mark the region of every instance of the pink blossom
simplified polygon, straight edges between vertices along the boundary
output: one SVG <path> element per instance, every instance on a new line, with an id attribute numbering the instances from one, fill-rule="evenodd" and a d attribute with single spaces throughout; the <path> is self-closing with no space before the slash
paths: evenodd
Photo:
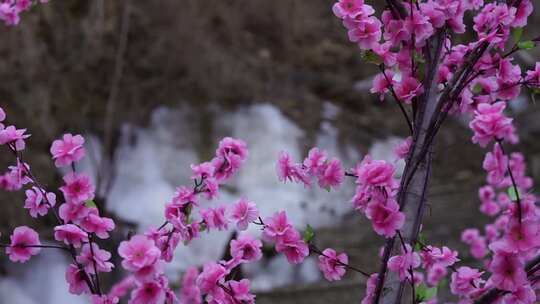
<path id="1" fill-rule="evenodd" d="M 68 203 L 82 203 L 86 201 L 90 200 L 94 198 L 94 187 L 91 182 L 89 177 L 84 174 L 80 174 L 72 172 L 64 176 L 63 178 L 65 185 L 59 188 L 63 193 L 65 198 Z"/>
<path id="2" fill-rule="evenodd" d="M 293 228 L 286 215 L 285 211 L 281 211 L 276 213 L 271 217 L 269 217 L 264 220 L 265 226 L 263 233 L 263 237 L 267 240 L 276 242 L 284 236 L 288 231 L 293 229 Z"/>
<path id="3" fill-rule="evenodd" d="M 456 295 L 467 296 L 474 292 L 478 288 L 483 281 L 481 277 L 483 273 L 477 270 L 466 266 L 463 266 L 458 268 L 456 272 L 451 275 L 451 279 L 450 288 L 452 293 Z"/>
<path id="4" fill-rule="evenodd" d="M 506 304 L 532 304 L 536 303 L 537 296 L 534 289 L 528 284 L 524 285 L 517 288 L 517 290 L 511 293 L 504 296 L 503 303 Z"/>
<path id="5" fill-rule="evenodd" d="M 119 298 L 114 296 L 104 295 L 92 295 L 91 298 L 91 304 L 115 304 L 119 302 Z"/>
<path id="6" fill-rule="evenodd" d="M 488 269 L 493 273 L 490 279 L 494 286 L 500 289 L 510 291 L 515 291 L 527 282 L 527 276 L 524 270 L 524 264 L 521 258 L 515 254 L 506 252 L 502 250 L 496 251 Z"/>
<path id="7" fill-rule="evenodd" d="M 419 267 L 421 263 L 420 257 L 418 253 L 414 252 L 409 244 L 405 244 L 405 249 L 404 247 L 401 255 L 391 257 L 388 261 L 388 268 L 391 270 L 399 273 L 399 277 L 401 281 L 410 280 L 410 270 Z"/>
<path id="8" fill-rule="evenodd" d="M 279 156 L 278 161 L 276 167 L 278 179 L 284 183 L 288 181 L 297 183 L 300 182 L 304 183 L 305 186 L 310 186 L 311 182 L 307 174 L 300 164 L 294 164 L 288 152 L 282 151 Z"/>
<path id="9" fill-rule="evenodd" d="M 494 201 L 484 201 L 480 206 L 479 210 L 483 213 L 490 216 L 494 216 L 499 213 L 501 209 L 499 205 Z"/>
<path id="10" fill-rule="evenodd" d="M 21 189 L 24 185 L 32 182 L 32 179 L 28 175 L 29 169 L 30 171 L 30 166 L 17 160 L 17 164 L 14 166 L 8 166 L 9 171 L 3 177 L 3 183 L 2 187 L 8 191 L 17 191 Z"/>
<path id="11" fill-rule="evenodd" d="M 159 304 L 164 303 L 166 296 L 165 290 L 162 285 L 154 281 L 150 281 L 142 284 L 132 291 L 131 296 L 129 303 L 132 304 Z"/>
<path id="12" fill-rule="evenodd" d="M 136 286 L 136 281 L 134 277 L 132 276 L 127 276 L 118 282 L 113 285 L 110 290 L 109 295 L 121 298 L 127 294 L 129 290 Z"/>
<path id="13" fill-rule="evenodd" d="M 511 26 L 514 27 L 523 27 L 527 24 L 527 20 L 533 11 L 533 5 L 530 0 L 523 0 L 517 3 L 519 3 L 519 4 L 516 11 L 514 20 L 512 22 Z"/>
<path id="14" fill-rule="evenodd" d="M 289 263 L 294 264 L 298 264 L 302 262 L 309 254 L 309 250 L 308 246 L 302 239 L 299 233 L 295 230 L 291 228 L 286 231 L 285 235 L 281 238 L 280 238 L 276 244 L 276 251 L 280 253 L 284 253 Z"/>
<path id="15" fill-rule="evenodd" d="M 204 185 L 203 192 L 205 196 L 208 200 L 212 200 L 218 196 L 219 187 L 219 183 L 217 179 L 213 178 L 208 178 L 204 180 Z"/>
<path id="16" fill-rule="evenodd" d="M 391 199 L 385 203 L 377 200 L 370 202 L 367 206 L 366 210 L 366 214 L 367 218 L 371 220 L 373 228 L 377 234 L 382 235 L 388 237 L 393 237 L 398 229 L 399 229 L 403 226 L 405 219 L 405 215 L 399 211 L 399 206 L 395 200 Z"/>
<path id="17" fill-rule="evenodd" d="M 303 164 L 307 170 L 308 173 L 313 175 L 317 175 L 318 173 L 323 167 L 327 159 L 327 153 L 325 150 L 321 150 L 317 147 L 313 148 L 309 151 L 308 155 L 303 162 Z"/>
<path id="18" fill-rule="evenodd" d="M 527 71 L 526 75 L 525 80 L 535 86 L 540 86 L 540 62 L 537 62 L 534 70 Z"/>
<path id="19" fill-rule="evenodd" d="M 72 224 L 68 224 L 64 225 L 55 226 L 54 231 L 55 231 L 54 236 L 55 240 L 59 241 L 63 241 L 67 245 L 72 245 L 76 248 L 80 248 L 83 242 L 88 242 L 88 234 L 77 226 Z"/>
<path id="20" fill-rule="evenodd" d="M 262 243 L 260 240 L 256 239 L 247 234 L 241 234 L 240 236 L 230 242 L 230 248 L 231 256 L 236 259 L 243 263 L 254 262 L 258 260 L 262 257 L 262 253 L 261 249 L 262 247 Z"/>
<path id="21" fill-rule="evenodd" d="M 129 241 L 124 241 L 119 244 L 118 251 L 119 255 L 123 258 L 122 265 L 127 271 L 137 271 L 147 266 L 152 265 L 157 261 L 161 254 L 160 250 L 155 245 L 153 241 L 142 235 L 137 235 L 132 237 Z"/>
<path id="22" fill-rule="evenodd" d="M 394 84 L 393 79 L 394 74 L 392 70 L 385 70 L 385 72 L 384 73 L 380 73 L 375 76 L 373 80 L 372 88 L 370 90 L 371 93 L 375 94 L 375 93 L 379 94 L 379 98 L 382 102 L 384 99 L 385 94 L 389 92 L 391 88 Z"/>
<path id="23" fill-rule="evenodd" d="M 200 210 L 200 214 L 204 222 L 209 229 L 217 229 L 221 231 L 228 229 L 229 220 L 225 214 L 226 211 L 225 206 L 219 206 L 219 207 Z"/>
<path id="24" fill-rule="evenodd" d="M 423 89 L 422 85 L 415 77 L 405 76 L 401 81 L 396 83 L 395 88 L 396 95 L 397 95 L 401 102 L 408 104 L 412 103 L 412 99 L 419 96 L 423 93 Z"/>
<path id="25" fill-rule="evenodd" d="M 66 270 L 65 278 L 69 286 L 69 292 L 73 294 L 78 295 L 89 292 L 89 289 L 85 279 L 86 273 L 82 270 L 78 268 L 75 264 L 70 264 Z"/>
<path id="26" fill-rule="evenodd" d="M 505 156 L 500 146 L 497 142 L 493 147 L 493 152 L 489 152 L 487 153 L 483 163 L 483 167 L 488 173 L 487 179 L 490 184 L 496 186 L 502 182 L 505 176 L 508 166 L 508 157 Z"/>
<path id="27" fill-rule="evenodd" d="M 15 126 L 8 126 L 0 131 L 0 145 L 9 144 L 14 144 L 15 151 L 21 151 L 25 149 L 25 139 L 31 136 L 25 133 L 27 129 L 16 129 Z"/>
<path id="28" fill-rule="evenodd" d="M 15 228 L 10 238 L 11 240 L 10 246 L 6 248 L 6 253 L 9 257 L 12 262 L 19 262 L 23 263 L 29 260 L 31 256 L 36 255 L 39 253 L 41 249 L 33 246 L 41 246 L 38 233 L 34 230 L 26 226 L 20 226 Z"/>
<path id="29" fill-rule="evenodd" d="M 432 24 L 431 25 L 430 20 L 427 16 L 415 9 L 413 9 L 412 17 L 405 18 L 405 25 L 410 33 L 414 33 L 415 43 L 416 46 L 423 46 L 426 39 L 433 35 L 434 31 Z"/>
<path id="30" fill-rule="evenodd" d="M 46 215 L 50 207 L 55 205 L 56 201 L 56 196 L 53 192 L 46 193 L 47 200 L 44 200 L 42 189 L 36 187 L 32 187 L 32 189 L 25 190 L 26 198 L 24 208 L 29 210 L 30 215 L 35 218 Z"/>
<path id="31" fill-rule="evenodd" d="M 409 136 L 395 147 L 394 152 L 398 158 L 399 159 L 405 159 L 407 156 L 409 152 L 412 142 L 412 138 L 413 137 Z"/>
<path id="32" fill-rule="evenodd" d="M 348 257 L 345 253 L 337 254 L 335 250 L 330 248 L 326 248 L 319 257 L 319 268 L 323 273 L 324 277 L 329 281 L 336 281 L 341 280 L 345 273 L 346 273 L 346 269 L 344 265 L 348 265 Z"/>
<path id="33" fill-rule="evenodd" d="M 65 203 L 60 205 L 59 210 L 59 214 L 60 218 L 66 222 L 70 222 L 79 223 L 83 219 L 89 214 L 94 211 L 90 208 L 86 207 L 84 204 L 74 203 Z"/>
<path id="34" fill-rule="evenodd" d="M 234 300 L 232 303 L 236 303 L 251 304 L 255 303 L 255 295 L 250 293 L 250 281 L 247 279 L 243 279 L 239 281 L 230 280 L 227 284 L 232 292 L 231 293 Z"/>
<path id="35" fill-rule="evenodd" d="M 255 220 L 256 220 L 259 215 L 259 212 L 256 206 L 256 204 L 244 198 L 242 198 L 233 206 L 231 218 L 235 220 L 237 228 L 242 231 L 247 229 L 248 225 Z"/>
<path id="36" fill-rule="evenodd" d="M 180 302 L 183 304 L 201 304 L 202 300 L 201 293 L 198 287 L 197 288 L 196 280 L 199 274 L 199 273 L 196 267 L 189 267 L 186 271 L 182 279 L 182 286 L 180 290 Z"/>
<path id="37" fill-rule="evenodd" d="M 505 236 L 505 240 L 510 248 L 518 251 L 525 252 L 536 247 L 540 246 L 540 227 L 537 221 L 530 220 L 526 220 L 522 222 L 516 221 L 512 221 L 509 226 L 507 232 Z"/>
<path id="38" fill-rule="evenodd" d="M 405 26 L 403 21 L 399 19 L 395 19 L 392 14 L 389 10 L 385 10 L 382 14 L 382 23 L 384 26 L 384 32 L 383 37 L 385 40 L 390 42 L 392 46 L 397 46 L 401 41 L 405 41 L 409 40 L 410 34 L 407 27 Z"/>
<path id="39" fill-rule="evenodd" d="M 497 102 L 491 105 L 483 103 L 478 105 L 474 118 L 469 125 L 474 132 L 474 135 L 472 141 L 479 144 L 480 146 L 484 147 L 492 140 L 507 140 L 513 143 L 517 142 L 517 137 L 515 134 L 514 128 L 512 125 L 512 119 L 508 118 L 503 115 L 503 112 L 506 106 L 504 102 Z"/>
<path id="40" fill-rule="evenodd" d="M 85 156 L 84 142 L 85 142 L 84 138 L 80 135 L 73 135 L 69 133 L 64 134 L 62 139 L 56 140 L 53 142 L 50 151 L 55 161 L 55 165 L 58 167 L 68 166 L 75 162 L 79 161 L 81 159 Z"/>
<path id="41" fill-rule="evenodd" d="M 319 187 L 328 189 L 332 188 L 336 189 L 340 186 L 343 181 L 345 173 L 343 169 L 339 160 L 334 158 L 328 162 L 321 168 L 321 172 L 318 178 Z"/>
<path id="42" fill-rule="evenodd" d="M 191 203 L 192 204 L 197 205 L 197 197 L 193 189 L 183 186 L 179 186 L 181 187 L 176 188 L 176 190 L 172 200 L 172 203 L 182 206 L 184 206 Z"/>
<path id="43" fill-rule="evenodd" d="M 372 160 L 368 154 L 362 161 L 354 170 L 354 172 L 357 177 L 357 183 L 363 185 L 369 186 L 392 187 L 395 183 L 393 177 L 395 170 L 394 166 L 386 161 L 380 160 Z"/>
<path id="44" fill-rule="evenodd" d="M 366 294 L 364 298 L 362 299 L 361 304 L 372 304 L 374 299 L 377 284 L 378 278 L 378 273 L 374 273 L 368 278 L 366 286 Z"/>
<path id="45" fill-rule="evenodd" d="M 371 49 L 376 46 L 379 42 L 381 38 L 381 23 L 377 17 L 371 16 L 372 17 L 363 18 L 359 20 L 349 18 L 344 20 L 345 26 L 349 29 L 348 33 L 349 41 L 357 43 L 360 49 L 367 50 Z"/>
<path id="46" fill-rule="evenodd" d="M 211 294 L 219 290 L 221 291 L 221 287 L 218 286 L 218 283 L 222 283 L 228 273 L 224 267 L 214 262 L 210 262 L 205 264 L 202 271 L 196 280 L 197 286 L 200 290 L 202 294 Z"/>
<path id="47" fill-rule="evenodd" d="M 219 143 L 219 145 L 216 151 L 216 155 L 224 158 L 228 160 L 232 158 L 238 158 L 242 163 L 247 158 L 248 154 L 247 146 L 245 142 L 239 139 L 235 139 L 230 137 L 224 137 Z"/>
<path id="48" fill-rule="evenodd" d="M 431 246 L 427 246 L 426 249 L 421 252 L 422 259 L 425 267 L 429 268 L 436 264 L 443 265 L 441 266 L 447 267 L 452 265 L 459 261 L 458 252 L 454 251 L 449 248 L 445 246 L 441 248 Z"/>
<path id="49" fill-rule="evenodd" d="M 191 164 L 192 174 L 191 178 L 194 179 L 205 179 L 213 176 L 215 168 L 214 167 L 211 162 L 206 162 L 196 165 Z"/>
<path id="50" fill-rule="evenodd" d="M 6 118 L 6 114 L 4 110 L 2 110 L 4 109 L 0 107 L 0 122 L 3 122 Z M 3 129 L 3 124 L 1 128 L 0 126 L 0 129 Z"/>
<path id="51" fill-rule="evenodd" d="M 80 221 L 80 226 L 88 232 L 96 234 L 99 238 L 103 239 L 107 239 L 110 231 L 114 230 L 115 226 L 114 221 L 109 218 L 99 216 L 96 208 L 90 208 L 91 210 L 89 214 Z"/>
<path id="52" fill-rule="evenodd" d="M 107 262 L 111 257 L 111 253 L 105 250 L 99 248 L 97 244 L 93 243 L 91 248 L 89 244 L 84 244 L 80 253 L 76 258 L 77 262 L 83 265 L 87 273 L 94 274 L 97 272 L 110 272 L 114 266 L 111 262 Z"/>
<path id="53" fill-rule="evenodd" d="M 332 9 L 336 17 L 343 19 L 348 17 L 349 18 L 365 17 L 371 15 L 376 11 L 370 6 L 364 4 L 364 0 L 340 0 L 333 5 Z"/>
<path id="54" fill-rule="evenodd" d="M 431 286 L 435 286 L 447 275 L 448 271 L 446 267 L 440 264 L 436 264 L 432 266 L 434 267 L 429 268 L 429 269 L 427 273 L 427 283 L 431 285 Z"/>
<path id="55" fill-rule="evenodd" d="M 11 6 L 9 3 L 5 2 L 0 4 L 0 20 L 4 21 L 6 25 L 10 26 L 14 26 L 18 24 L 20 22 L 19 11 L 15 6 Z"/>

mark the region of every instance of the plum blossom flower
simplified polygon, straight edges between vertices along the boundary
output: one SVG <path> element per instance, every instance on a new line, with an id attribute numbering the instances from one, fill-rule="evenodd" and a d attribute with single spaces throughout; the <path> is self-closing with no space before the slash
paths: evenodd
<path id="1" fill-rule="evenodd" d="M 282 151 L 279 155 L 278 161 L 276 165 L 277 174 L 280 181 L 285 182 L 289 181 L 294 182 L 302 182 L 306 186 L 311 186 L 311 181 L 307 173 L 300 164 L 297 164 L 293 162 L 290 155 L 286 152 Z"/>
<path id="2" fill-rule="evenodd" d="M 18 129 L 14 126 L 9 126 L 0 130 L 0 145 L 9 144 L 13 144 L 16 151 L 21 151 L 25 149 L 25 139 L 31 136 L 25 133 L 27 129 Z"/>
<path id="3" fill-rule="evenodd" d="M 394 84 L 393 78 L 394 74 L 392 70 L 387 69 L 384 73 L 380 73 L 375 76 L 373 80 L 372 87 L 369 91 L 374 94 L 379 94 L 379 98 L 382 102 L 383 101 L 386 93 L 388 93 Z"/>
<path id="4" fill-rule="evenodd" d="M 480 285 L 483 281 L 481 277 L 483 273 L 476 269 L 471 268 L 466 266 L 463 266 L 458 268 L 456 272 L 451 275 L 451 282 L 450 284 L 451 292 L 456 295 L 467 296 L 474 292 Z"/>
<path id="5" fill-rule="evenodd" d="M 63 178 L 65 185 L 59 188 L 63 193 L 65 198 L 68 203 L 82 203 L 86 201 L 90 200 L 94 198 L 94 187 L 90 181 L 90 177 L 84 174 L 80 174 L 72 172 L 64 176 Z"/>
<path id="6" fill-rule="evenodd" d="M 499 142 L 494 145 L 493 151 L 487 153 L 483 162 L 483 168 L 488 172 L 487 181 L 492 185 L 498 186 L 503 180 L 505 176 L 508 166 L 508 157 L 504 154 Z"/>
<path id="7" fill-rule="evenodd" d="M 309 254 L 309 249 L 307 244 L 303 241 L 299 232 L 291 228 L 287 230 L 284 236 L 278 240 L 276 244 L 276 251 L 279 253 L 284 253 L 289 263 L 294 264 L 298 264 L 302 262 Z"/>
<path id="8" fill-rule="evenodd" d="M 239 281 L 230 280 L 226 283 L 230 288 L 232 296 L 235 300 L 231 303 L 240 303 L 251 304 L 255 303 L 255 295 L 250 293 L 250 281 L 247 279 L 243 279 Z"/>
<path id="9" fill-rule="evenodd" d="M 99 216 L 96 208 L 89 208 L 90 210 L 89 214 L 80 221 L 80 226 L 88 232 L 96 234 L 96 236 L 102 239 L 107 239 L 110 231 L 114 230 L 115 226 L 114 221 L 109 218 Z"/>
<path id="10" fill-rule="evenodd" d="M 55 231 L 54 236 L 55 240 L 64 242 L 67 245 L 72 245 L 76 248 L 80 248 L 83 242 L 88 242 L 88 233 L 84 231 L 77 226 L 72 224 L 67 224 L 63 225 L 55 226 L 54 231 Z"/>
<path id="11" fill-rule="evenodd" d="M 86 274 L 84 270 L 80 269 L 74 264 L 70 264 L 66 270 L 65 278 L 69 286 L 69 292 L 73 294 L 78 295 L 89 292 L 89 288 L 86 282 L 85 278 Z"/>
<path id="12" fill-rule="evenodd" d="M 409 244 L 405 244 L 405 248 L 402 248 L 402 254 L 400 255 L 391 257 L 388 261 L 388 268 L 391 270 L 399 273 L 399 277 L 401 281 L 409 280 L 411 279 L 410 274 L 410 270 L 419 267 L 421 263 L 420 257 L 418 253 L 414 252 Z"/>
<path id="13" fill-rule="evenodd" d="M 53 141 L 50 151 L 55 161 L 55 165 L 58 167 L 68 166 L 75 162 L 81 160 L 85 155 L 84 142 L 85 142 L 84 138 L 80 135 L 73 135 L 69 133 L 63 135 L 64 138 Z"/>
<path id="14" fill-rule="evenodd" d="M 129 241 L 124 241 L 119 244 L 118 251 L 119 255 L 123 258 L 122 265 L 126 270 L 134 272 L 139 270 L 146 266 L 153 265 L 157 261 L 161 254 L 160 250 L 156 247 L 155 242 L 142 235 L 137 235 L 132 237 Z"/>
<path id="15" fill-rule="evenodd" d="M 348 257 L 345 253 L 337 254 L 335 250 L 330 248 L 326 248 L 319 257 L 319 268 L 323 273 L 324 277 L 329 281 L 335 281 L 340 280 L 346 272 L 346 269 L 344 265 L 348 265 Z"/>
<path id="16" fill-rule="evenodd" d="M 218 283 L 222 283 L 228 273 L 226 269 L 222 266 L 214 262 L 209 262 L 204 265 L 203 270 L 199 275 L 196 280 L 197 286 L 200 290 L 202 294 L 211 294 L 221 291 L 221 287 L 218 286 Z"/>
<path id="17" fill-rule="evenodd" d="M 397 95 L 401 102 L 408 104 L 412 103 L 412 99 L 416 97 L 421 95 L 424 91 L 421 83 L 414 77 L 406 76 L 401 81 L 396 83 L 395 88 L 396 95 Z"/>
<path id="18" fill-rule="evenodd" d="M 293 229 L 292 225 L 289 221 L 285 212 L 286 211 L 281 211 L 276 213 L 271 217 L 269 217 L 264 220 L 265 224 L 265 228 L 263 232 L 263 237 L 267 240 L 276 242 L 284 236 L 288 231 Z"/>
<path id="19" fill-rule="evenodd" d="M 366 286 L 366 294 L 364 298 L 362 299 L 361 304 L 369 304 L 373 303 L 374 298 L 378 279 L 378 273 L 374 273 L 368 278 Z"/>
<path id="20" fill-rule="evenodd" d="M 160 304 L 165 302 L 166 296 L 166 292 L 163 286 L 159 282 L 153 281 L 149 281 L 140 285 L 132 291 L 131 296 L 129 303 L 132 304 Z"/>
<path id="21" fill-rule="evenodd" d="M 343 19 L 346 18 L 353 18 L 369 16 L 375 12 L 371 6 L 364 4 L 364 0 L 340 0 L 333 5 L 332 9 L 336 17 Z"/>
<path id="22" fill-rule="evenodd" d="M 373 160 L 368 154 L 362 161 L 354 170 L 354 173 L 357 177 L 357 183 L 363 185 L 370 186 L 389 187 L 393 187 L 395 184 L 393 177 L 395 170 L 394 166 L 386 161 L 380 160 Z"/>
<path id="23" fill-rule="evenodd" d="M 474 118 L 468 126 L 474 131 L 474 135 L 472 139 L 473 143 L 478 143 L 481 147 L 485 147 L 491 140 L 507 140 L 513 143 L 517 142 L 517 137 L 515 133 L 514 128 L 512 125 L 512 119 L 504 116 L 503 112 L 506 106 L 504 102 L 497 102 L 493 104 L 485 104 L 485 103 L 478 105 Z"/>
<path id="24" fill-rule="evenodd" d="M 242 197 L 233 207 L 231 217 L 236 223 L 237 228 L 242 231 L 247 229 L 249 223 L 253 222 L 259 216 L 259 212 L 256 206 L 256 204 Z"/>
<path id="25" fill-rule="evenodd" d="M 490 279 L 494 286 L 500 289 L 510 291 L 516 291 L 521 286 L 525 285 L 527 281 L 527 275 L 524 269 L 524 263 L 522 258 L 511 252 L 507 252 L 506 250 L 498 250 L 492 247 L 491 247 L 495 252 L 492 260 L 489 266 L 489 270 L 493 273 Z"/>
<path id="26" fill-rule="evenodd" d="M 42 190 L 36 187 L 32 187 L 32 188 L 25 191 L 26 197 L 24 208 L 29 210 L 30 215 L 35 218 L 46 215 L 50 207 L 56 205 L 56 195 L 51 192 L 45 194 L 47 198 L 45 201 Z"/>
<path id="27" fill-rule="evenodd" d="M 307 170 L 308 173 L 314 175 L 318 174 L 318 172 L 322 169 L 324 164 L 325 164 L 327 157 L 327 152 L 318 148 L 314 147 L 308 152 L 308 155 L 303 162 L 303 164 Z"/>
<path id="28" fill-rule="evenodd" d="M 349 41 L 357 43 L 360 49 L 369 50 L 377 46 L 381 37 L 381 21 L 377 18 L 373 16 L 370 17 L 359 19 L 352 19 L 348 18 L 344 20 L 344 24 L 347 29 L 349 29 L 348 33 Z"/>
<path id="29" fill-rule="evenodd" d="M 405 219 L 405 215 L 399 211 L 399 205 L 395 200 L 391 199 L 386 202 L 386 203 L 378 200 L 374 200 L 367 205 L 366 214 L 367 218 L 371 220 L 373 228 L 377 234 L 382 235 L 386 237 L 393 237 L 398 229 L 399 229 L 403 226 Z"/>
<path id="30" fill-rule="evenodd" d="M 322 166 L 318 181 L 320 188 L 332 188 L 336 189 L 340 186 L 343 181 L 345 174 L 343 169 L 339 160 L 334 158 Z"/>
<path id="31" fill-rule="evenodd" d="M 111 257 L 111 253 L 105 250 L 99 248 L 98 244 L 92 243 L 90 248 L 90 244 L 84 244 L 80 253 L 76 258 L 77 262 L 83 265 L 87 273 L 94 274 L 97 272 L 110 272 L 114 266 L 111 262 L 107 262 Z"/>
<path id="32" fill-rule="evenodd" d="M 202 298 L 201 293 L 198 287 L 197 288 L 196 280 L 199 274 L 199 273 L 196 267 L 189 267 L 186 271 L 182 279 L 182 286 L 180 290 L 180 300 L 182 304 L 202 304 Z"/>
<path id="33" fill-rule="evenodd" d="M 228 229 L 229 220 L 225 214 L 226 210 L 225 206 L 219 206 L 219 207 L 200 210 L 200 214 L 203 219 L 204 223 L 206 224 L 209 229 L 217 229 L 221 231 Z"/>
<path id="34" fill-rule="evenodd" d="M 398 159 L 405 159 L 407 156 L 409 152 L 412 142 L 412 138 L 413 137 L 409 136 L 395 147 L 394 152 L 396 155 Z"/>
<path id="35" fill-rule="evenodd" d="M 240 236 L 230 242 L 230 246 L 231 256 L 236 259 L 243 263 L 252 262 L 259 260 L 262 256 L 262 252 L 261 250 L 262 246 L 262 242 L 259 240 L 254 238 L 247 234 L 241 234 Z"/>
<path id="36" fill-rule="evenodd" d="M 19 262 L 23 263 L 29 260 L 33 255 L 37 255 L 41 249 L 31 246 L 37 246 L 41 245 L 38 234 L 36 231 L 26 226 L 20 226 L 15 228 L 10 238 L 11 240 L 10 246 L 6 248 L 6 253 L 9 257 L 12 262 Z"/>
<path id="37" fill-rule="evenodd" d="M 91 304 L 115 304 L 119 302 L 119 298 L 115 296 L 107 295 L 92 295 L 90 299 L 91 300 Z"/>

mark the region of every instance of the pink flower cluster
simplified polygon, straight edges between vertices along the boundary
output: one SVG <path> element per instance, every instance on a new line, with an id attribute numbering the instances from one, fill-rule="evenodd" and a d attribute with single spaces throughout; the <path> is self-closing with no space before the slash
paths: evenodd
<path id="1" fill-rule="evenodd" d="M 381 160 L 374 160 L 368 155 L 354 169 L 354 173 L 357 185 L 356 192 L 352 200 L 353 207 L 357 210 L 365 214 L 367 218 L 371 221 L 373 228 L 377 234 L 387 237 L 393 237 L 397 231 L 401 228 L 404 223 L 405 217 L 401 211 L 395 197 L 398 184 L 397 180 L 394 178 L 395 168 L 392 164 Z"/>
<path id="2" fill-rule="evenodd" d="M 0 3 L 0 20 L 4 22 L 7 26 L 15 26 L 19 24 L 20 18 L 19 14 L 27 10 L 29 10 L 33 3 L 33 0 L 2 0 Z M 46 3 L 50 0 L 40 0 L 40 3 Z"/>
<path id="3" fill-rule="evenodd" d="M 302 163 L 295 163 L 287 152 L 281 152 L 276 167 L 279 180 L 283 182 L 289 181 L 298 183 L 301 182 L 309 188 L 312 184 L 312 179 L 316 178 L 318 182 L 319 187 L 329 190 L 332 188 L 337 190 L 343 181 L 345 173 L 340 160 L 336 158 L 329 159 L 327 156 L 327 152 L 318 148 L 312 148 Z"/>

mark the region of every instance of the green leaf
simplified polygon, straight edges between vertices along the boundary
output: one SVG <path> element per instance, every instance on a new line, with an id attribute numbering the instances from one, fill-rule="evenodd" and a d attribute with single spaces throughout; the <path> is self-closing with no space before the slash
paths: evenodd
<path id="1" fill-rule="evenodd" d="M 519 190 L 515 188 L 517 187 L 511 186 L 513 187 L 508 188 L 507 192 L 509 196 L 512 201 L 516 201 L 518 197 L 519 193 Z"/>
<path id="2" fill-rule="evenodd" d="M 97 208 L 97 207 L 96 203 L 92 200 L 89 200 L 85 202 L 85 206 L 88 208 Z"/>
<path id="3" fill-rule="evenodd" d="M 435 297 L 436 297 L 437 293 L 438 287 L 433 287 L 429 288 L 425 285 L 422 282 L 416 289 L 416 296 L 417 300 L 421 302 L 430 300 Z"/>
<path id="4" fill-rule="evenodd" d="M 303 233 L 303 239 L 306 243 L 310 243 L 313 239 L 315 235 L 315 233 L 313 229 L 313 227 L 308 224 L 306 227 L 305 231 Z"/>
<path id="5" fill-rule="evenodd" d="M 535 42 L 530 40 L 526 41 L 520 42 L 518 44 L 518 48 L 520 49 L 527 50 L 531 49 L 535 47 Z"/>
<path id="6" fill-rule="evenodd" d="M 362 59 L 368 63 L 372 63 L 378 65 L 382 64 L 383 62 L 382 58 L 374 52 L 370 50 L 368 50 L 361 53 Z"/>
<path id="7" fill-rule="evenodd" d="M 523 32 L 523 28 L 514 28 L 512 31 L 512 36 L 515 43 L 519 43 L 521 39 Z"/>

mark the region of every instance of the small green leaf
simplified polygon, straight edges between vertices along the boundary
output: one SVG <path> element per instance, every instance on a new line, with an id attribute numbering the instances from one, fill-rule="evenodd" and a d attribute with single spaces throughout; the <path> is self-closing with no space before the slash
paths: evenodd
<path id="1" fill-rule="evenodd" d="M 330 186 L 326 186 L 324 189 L 328 192 L 331 192 L 331 187 Z"/>
<path id="2" fill-rule="evenodd" d="M 88 208 L 97 208 L 97 207 L 96 203 L 92 200 L 89 200 L 85 202 L 85 206 Z"/>
<path id="3" fill-rule="evenodd" d="M 417 300 L 421 302 L 430 300 L 435 297 L 436 297 L 438 288 L 437 287 L 433 287 L 429 288 L 425 285 L 422 282 L 416 289 L 416 296 Z"/>
<path id="4" fill-rule="evenodd" d="M 372 63 L 378 65 L 382 64 L 383 62 L 382 58 L 374 52 L 370 50 L 368 50 L 361 53 L 362 59 L 368 63 Z"/>
<path id="5" fill-rule="evenodd" d="M 518 43 L 518 48 L 520 49 L 527 50 L 531 49 L 535 47 L 535 45 L 534 41 L 530 41 L 529 39 L 529 41 L 525 41 L 521 42 Z"/>
<path id="6" fill-rule="evenodd" d="M 515 43 L 519 43 L 521 39 L 523 32 L 523 28 L 514 28 L 512 31 L 512 36 L 514 40 Z"/>
<path id="7" fill-rule="evenodd" d="M 512 201 L 516 201 L 518 197 L 519 193 L 519 190 L 515 188 L 517 187 L 511 186 L 513 187 L 508 188 L 507 192 L 509 196 Z"/>
<path id="8" fill-rule="evenodd" d="M 303 239 L 306 243 L 310 243 L 313 239 L 315 235 L 315 233 L 313 229 L 313 227 L 308 224 L 306 227 L 305 231 L 303 233 Z"/>

